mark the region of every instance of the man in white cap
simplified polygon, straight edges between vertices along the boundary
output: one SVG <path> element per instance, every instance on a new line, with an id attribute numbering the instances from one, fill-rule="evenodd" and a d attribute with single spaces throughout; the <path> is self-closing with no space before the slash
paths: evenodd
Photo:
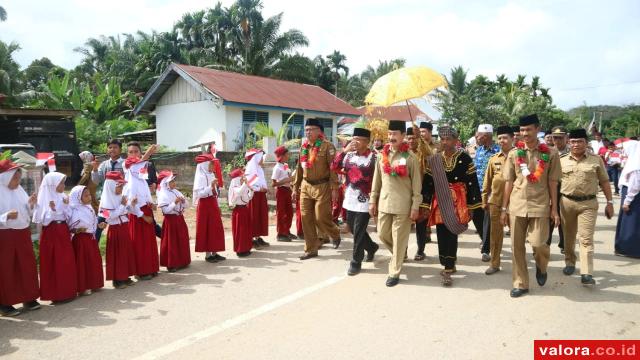
<path id="1" fill-rule="evenodd" d="M 490 124 L 479 124 L 477 131 L 477 147 L 475 156 L 473 160 L 476 170 L 479 187 L 483 184 L 486 168 L 490 158 L 501 150 L 499 145 L 493 142 L 493 126 Z M 489 215 L 485 214 L 486 210 L 480 208 L 473 210 L 473 222 L 482 241 L 481 253 L 483 262 L 487 262 L 491 259 L 489 254 L 490 250 L 489 242 L 490 226 Z"/>

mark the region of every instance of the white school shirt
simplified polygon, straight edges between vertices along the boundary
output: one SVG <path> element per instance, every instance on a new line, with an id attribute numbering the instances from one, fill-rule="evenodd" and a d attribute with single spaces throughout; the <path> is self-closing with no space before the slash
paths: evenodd
<path id="1" fill-rule="evenodd" d="M 278 163 L 274 166 L 272 174 L 271 179 L 276 181 L 279 182 L 286 179 L 290 178 L 291 174 L 291 170 L 286 163 Z M 288 184 L 278 185 L 280 186 L 290 188 L 290 183 L 286 183 Z"/>
<path id="2" fill-rule="evenodd" d="M 233 178 L 230 184 L 229 191 L 229 205 L 233 207 L 247 205 L 251 200 L 253 196 L 253 190 L 245 183 L 240 185 L 240 178 Z"/>

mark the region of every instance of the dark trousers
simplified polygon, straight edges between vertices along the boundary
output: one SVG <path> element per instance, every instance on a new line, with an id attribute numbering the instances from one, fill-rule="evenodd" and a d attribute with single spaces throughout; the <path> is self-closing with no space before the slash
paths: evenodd
<path id="1" fill-rule="evenodd" d="M 610 183 L 611 181 L 614 185 L 615 193 L 619 195 L 619 188 L 618 183 L 619 185 L 619 179 L 621 171 L 622 170 L 618 167 L 611 167 L 611 166 L 607 168 L 607 172 L 609 177 Z"/>
<path id="2" fill-rule="evenodd" d="M 420 254 L 424 254 L 424 252 L 428 237 L 428 233 L 427 220 L 426 218 L 425 220 L 420 222 L 416 222 L 415 228 L 416 230 L 417 247 L 418 247 L 417 253 Z"/>
<path id="3" fill-rule="evenodd" d="M 437 238 L 439 255 L 439 259 L 442 266 L 444 266 L 445 270 L 452 270 L 455 266 L 457 256 L 458 240 L 458 235 L 454 234 L 448 230 L 444 224 L 437 224 L 436 227 Z"/>
<path id="4" fill-rule="evenodd" d="M 560 249 L 564 249 L 564 236 L 562 226 L 560 226 L 562 225 L 558 226 L 559 238 L 559 242 L 558 246 Z M 554 229 L 553 225 L 553 221 L 551 218 L 550 220 L 549 234 L 548 236 L 547 245 L 551 245 L 552 238 Z M 562 220 L 560 212 L 560 208 L 559 204 L 561 195 L 560 194 L 560 183 L 558 186 L 558 192 L 556 208 L 558 212 L 558 215 L 560 218 L 562 224 Z"/>
<path id="5" fill-rule="evenodd" d="M 95 234 L 95 238 L 99 243 L 100 241 L 100 240 L 103 229 L 102 229 L 98 227 L 97 226 Z M 97 217 L 98 224 L 102 222 L 105 222 L 106 219 L 104 217 L 100 216 Z"/>
<path id="6" fill-rule="evenodd" d="M 489 254 L 490 252 L 490 237 L 491 225 L 490 216 L 488 210 L 483 210 L 484 212 L 483 226 L 482 237 L 483 239 L 481 249 L 481 254 Z"/>
<path id="7" fill-rule="evenodd" d="M 473 211 L 472 218 L 473 223 L 477 231 L 481 241 L 483 240 L 483 225 L 485 216 L 484 215 L 484 209 L 480 208 L 476 209 L 471 211 Z"/>
<path id="8" fill-rule="evenodd" d="M 367 229 L 369 222 L 370 216 L 368 212 L 356 212 L 347 210 L 347 223 L 353 235 L 354 241 L 352 264 L 359 266 L 362 262 L 364 258 L 365 249 L 368 252 L 373 252 L 377 247 L 368 234 Z"/>

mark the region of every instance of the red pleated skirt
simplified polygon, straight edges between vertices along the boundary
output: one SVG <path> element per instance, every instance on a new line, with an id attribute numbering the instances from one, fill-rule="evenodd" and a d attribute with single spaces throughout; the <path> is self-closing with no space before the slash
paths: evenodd
<path id="1" fill-rule="evenodd" d="M 75 257 L 70 235 L 69 229 L 66 223 L 52 223 L 44 227 L 43 225 L 40 240 L 40 296 L 41 300 L 59 301 L 71 299 L 77 296 L 77 274 Z"/>
<path id="2" fill-rule="evenodd" d="M 232 230 L 234 245 L 234 252 L 239 253 L 247 252 L 251 250 L 253 245 L 251 227 L 246 225 L 250 218 L 250 209 L 246 206 L 237 206 L 233 209 L 232 216 Z"/>
<path id="3" fill-rule="evenodd" d="M 72 241 L 75 254 L 77 274 L 77 292 L 81 293 L 87 290 L 95 290 L 104 287 L 104 279 L 101 254 L 99 250 L 98 243 L 95 239 L 94 234 L 84 233 L 74 234 Z"/>
<path id="4" fill-rule="evenodd" d="M 107 237 L 106 256 L 106 280 L 112 280 L 123 281 L 136 274 L 136 265 L 133 247 L 130 236 L 128 223 L 123 224 L 109 225 Z"/>
<path id="5" fill-rule="evenodd" d="M 129 214 L 129 233 L 132 241 L 136 266 L 137 275 L 149 275 L 159 272 L 159 265 L 158 248 L 156 238 L 154 223 L 146 223 L 142 217 L 139 218 L 133 214 Z M 141 208 L 145 216 L 152 216 L 152 211 L 150 207 L 146 205 Z"/>
<path id="6" fill-rule="evenodd" d="M 251 200 L 248 205 L 251 215 L 251 219 L 252 237 L 268 236 L 268 207 L 266 195 L 266 192 L 254 192 L 253 198 Z"/>
<path id="7" fill-rule="evenodd" d="M 160 250 L 160 265 L 170 268 L 180 268 L 189 265 L 191 261 L 188 228 L 183 215 L 177 215 L 165 214 L 162 226 L 162 236 Z"/>
<path id="8" fill-rule="evenodd" d="M 219 252 L 225 250 L 225 235 L 221 217 L 221 213 L 217 201 L 217 197 L 213 196 L 198 199 L 196 218 L 196 237 L 195 252 Z"/>
<path id="9" fill-rule="evenodd" d="M 301 238 L 303 239 L 304 235 L 302 224 L 301 212 L 299 194 L 298 195 L 296 203 L 296 235 Z"/>
<path id="10" fill-rule="evenodd" d="M 276 207 L 277 229 L 277 235 L 285 236 L 289 235 L 292 223 L 293 218 L 292 195 L 292 190 L 287 187 L 278 187 L 276 190 Z"/>
<path id="11" fill-rule="evenodd" d="M 29 228 L 19 230 L 9 229 L 0 230 L 0 304 L 8 306 L 37 299 L 39 295 L 38 278 L 36 262 Z"/>

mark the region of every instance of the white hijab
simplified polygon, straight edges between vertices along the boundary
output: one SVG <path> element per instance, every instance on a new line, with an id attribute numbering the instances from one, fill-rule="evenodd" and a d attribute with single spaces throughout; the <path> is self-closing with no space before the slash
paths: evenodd
<path id="1" fill-rule="evenodd" d="M 125 169 L 125 179 L 127 182 L 123 190 L 123 194 L 131 201 L 135 198 L 137 199 L 137 207 L 140 208 L 152 202 L 152 199 L 149 187 L 146 181 L 141 175 L 141 170 L 147 167 L 147 161 L 140 161 L 140 162 L 133 164 L 127 169 Z"/>
<path id="2" fill-rule="evenodd" d="M 37 205 L 33 217 L 33 223 L 43 223 L 45 215 L 50 206 L 49 204 L 52 200 L 59 211 L 64 204 L 62 203 L 66 196 L 62 193 L 57 192 L 56 187 L 66 179 L 66 175 L 58 172 L 50 172 L 45 175 L 40 186 L 37 198 Z"/>
<path id="3" fill-rule="evenodd" d="M 252 186 L 253 190 L 257 191 L 263 188 L 267 188 L 267 185 L 263 169 L 260 165 L 260 160 L 261 162 L 263 156 L 263 152 L 259 152 L 252 156 L 248 162 L 245 169 L 245 175 L 247 179 L 251 179 L 255 174 L 258 180 Z"/>
<path id="4" fill-rule="evenodd" d="M 29 197 L 20 184 L 16 189 L 9 189 L 8 185 L 18 168 L 0 173 L 0 214 L 4 214 L 10 211 L 14 210 L 18 211 L 18 219 L 8 221 L 5 227 L 13 229 L 23 229 L 28 227 L 30 222 L 30 218 L 28 202 Z"/>
<path id="5" fill-rule="evenodd" d="M 97 218 L 93 209 L 90 203 L 85 205 L 82 201 L 82 194 L 86 187 L 82 185 L 76 185 L 71 191 L 69 197 L 69 201 L 72 212 L 70 220 L 70 228 L 87 227 L 87 232 L 91 233 L 95 233 L 97 225 Z"/>
<path id="6" fill-rule="evenodd" d="M 172 176 L 168 176 L 162 180 L 159 185 L 159 189 L 157 193 L 158 205 L 159 207 L 163 207 L 169 205 L 173 202 L 178 198 L 184 198 L 184 196 L 179 190 L 175 189 L 169 189 L 169 183 L 176 178 L 174 175 Z"/>
<path id="7" fill-rule="evenodd" d="M 637 141 L 628 148 L 628 152 L 629 156 L 623 169 L 620 176 L 619 183 L 620 187 L 625 186 L 629 186 L 629 179 L 632 172 L 640 170 L 640 146 Z"/>
<path id="8" fill-rule="evenodd" d="M 116 189 L 117 183 L 115 180 L 105 179 L 102 192 L 99 207 L 99 211 L 106 210 L 114 210 L 118 208 L 121 204 L 122 194 L 118 195 L 116 193 Z"/>
<path id="9" fill-rule="evenodd" d="M 206 161 L 197 164 L 194 178 L 193 191 L 193 200 L 194 206 L 196 206 L 199 198 L 198 194 L 198 190 L 200 190 L 211 186 L 211 183 L 216 179 L 215 174 L 209 171 L 209 167 L 210 161 Z"/>

